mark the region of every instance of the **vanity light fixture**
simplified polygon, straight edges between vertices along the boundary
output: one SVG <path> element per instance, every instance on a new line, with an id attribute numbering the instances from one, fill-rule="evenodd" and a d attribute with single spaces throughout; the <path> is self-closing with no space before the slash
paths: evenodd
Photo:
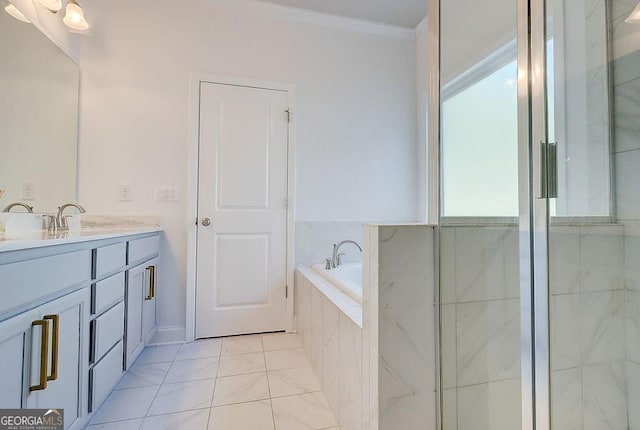
<path id="1" fill-rule="evenodd" d="M 10 15 L 15 18 L 25 23 L 31 23 L 31 21 L 23 14 L 12 4 L 9 4 L 9 5 L 5 7 L 5 11 Z"/>
<path id="2" fill-rule="evenodd" d="M 68 0 L 66 8 L 66 13 L 63 21 L 70 29 L 81 31 L 86 30 L 90 27 L 84 16 L 84 13 L 82 9 L 79 5 L 76 0 Z"/>
<path id="3" fill-rule="evenodd" d="M 38 0 L 40 4 L 54 13 L 58 12 L 62 7 L 62 0 Z"/>
<path id="4" fill-rule="evenodd" d="M 640 24 L 640 2 L 639 2 L 628 17 L 624 21 L 628 23 L 633 23 Z"/>

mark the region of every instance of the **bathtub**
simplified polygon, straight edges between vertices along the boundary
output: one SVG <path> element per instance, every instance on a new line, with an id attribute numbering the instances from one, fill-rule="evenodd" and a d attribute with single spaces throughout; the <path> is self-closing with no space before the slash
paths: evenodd
<path id="1" fill-rule="evenodd" d="M 362 263 L 345 263 L 339 267 L 331 270 L 326 270 L 324 265 L 321 264 L 313 265 L 312 268 L 330 282 L 359 303 L 362 304 L 362 286 L 363 280 Z"/>

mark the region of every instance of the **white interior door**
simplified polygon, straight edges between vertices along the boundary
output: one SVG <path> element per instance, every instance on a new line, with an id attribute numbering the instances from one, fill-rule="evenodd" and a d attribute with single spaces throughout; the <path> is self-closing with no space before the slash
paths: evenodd
<path id="1" fill-rule="evenodd" d="M 199 168 L 196 297 L 196 337 L 200 338 L 283 330 L 285 326 L 287 269 L 286 264 L 287 225 L 288 93 L 284 91 L 208 83 L 202 82 L 200 88 Z"/>

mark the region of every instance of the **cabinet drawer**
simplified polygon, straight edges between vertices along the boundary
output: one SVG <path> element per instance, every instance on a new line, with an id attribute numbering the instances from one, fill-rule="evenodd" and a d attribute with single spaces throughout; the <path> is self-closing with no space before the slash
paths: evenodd
<path id="1" fill-rule="evenodd" d="M 105 353 L 114 345 L 123 338 L 124 330 L 124 304 L 120 303 L 93 321 L 92 334 L 92 362 L 96 362 L 100 360 Z"/>
<path id="2" fill-rule="evenodd" d="M 109 307 L 118 302 L 123 301 L 124 297 L 125 277 L 125 273 L 121 272 L 97 283 L 93 285 L 92 294 L 92 314 L 99 314 Z"/>
<path id="3" fill-rule="evenodd" d="M 3 293 L 0 303 L 0 318 L 6 314 L 13 314 L 29 304 L 54 295 L 69 288 L 89 285 L 91 276 L 91 250 L 85 250 L 3 265 L 0 265 L 0 289 Z"/>
<path id="4" fill-rule="evenodd" d="M 126 264 L 126 243 L 120 243 L 104 247 L 98 248 L 94 251 L 93 258 L 93 279 L 98 279 L 109 274 L 123 269 Z"/>
<path id="5" fill-rule="evenodd" d="M 128 260 L 129 265 L 139 262 L 147 260 L 157 255 L 159 251 L 159 235 L 149 237 L 130 241 L 129 243 Z"/>
<path id="6" fill-rule="evenodd" d="M 123 372 L 123 344 L 121 340 L 114 348 L 110 350 L 106 356 L 90 370 L 90 390 L 91 396 L 89 404 L 89 411 L 92 412 L 98 409 L 118 382 Z"/>

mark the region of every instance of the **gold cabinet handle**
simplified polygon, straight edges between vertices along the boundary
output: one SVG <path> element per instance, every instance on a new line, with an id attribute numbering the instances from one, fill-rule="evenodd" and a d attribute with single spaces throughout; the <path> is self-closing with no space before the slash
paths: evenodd
<path id="1" fill-rule="evenodd" d="M 32 327 L 41 326 L 41 335 L 40 358 L 40 373 L 39 384 L 34 386 L 30 386 L 29 392 L 45 390 L 47 387 L 48 359 L 48 346 L 49 340 L 48 321 L 44 320 L 37 320 L 32 322 Z"/>
<path id="2" fill-rule="evenodd" d="M 147 296 L 145 298 L 146 302 L 153 299 L 153 276 L 152 267 L 154 266 L 148 266 L 147 268 L 146 266 L 146 271 L 150 273 L 149 280 L 149 292 Z"/>
<path id="3" fill-rule="evenodd" d="M 151 290 L 151 294 L 152 298 L 155 298 L 156 292 L 156 266 L 150 266 L 150 270 Z"/>
<path id="4" fill-rule="evenodd" d="M 47 381 L 53 381 L 57 380 L 58 376 L 59 354 L 59 328 L 59 315 L 46 315 L 43 320 L 51 320 L 53 323 L 53 332 L 52 336 L 53 340 L 51 360 L 51 369 L 52 367 L 51 375 L 47 377 Z"/>

